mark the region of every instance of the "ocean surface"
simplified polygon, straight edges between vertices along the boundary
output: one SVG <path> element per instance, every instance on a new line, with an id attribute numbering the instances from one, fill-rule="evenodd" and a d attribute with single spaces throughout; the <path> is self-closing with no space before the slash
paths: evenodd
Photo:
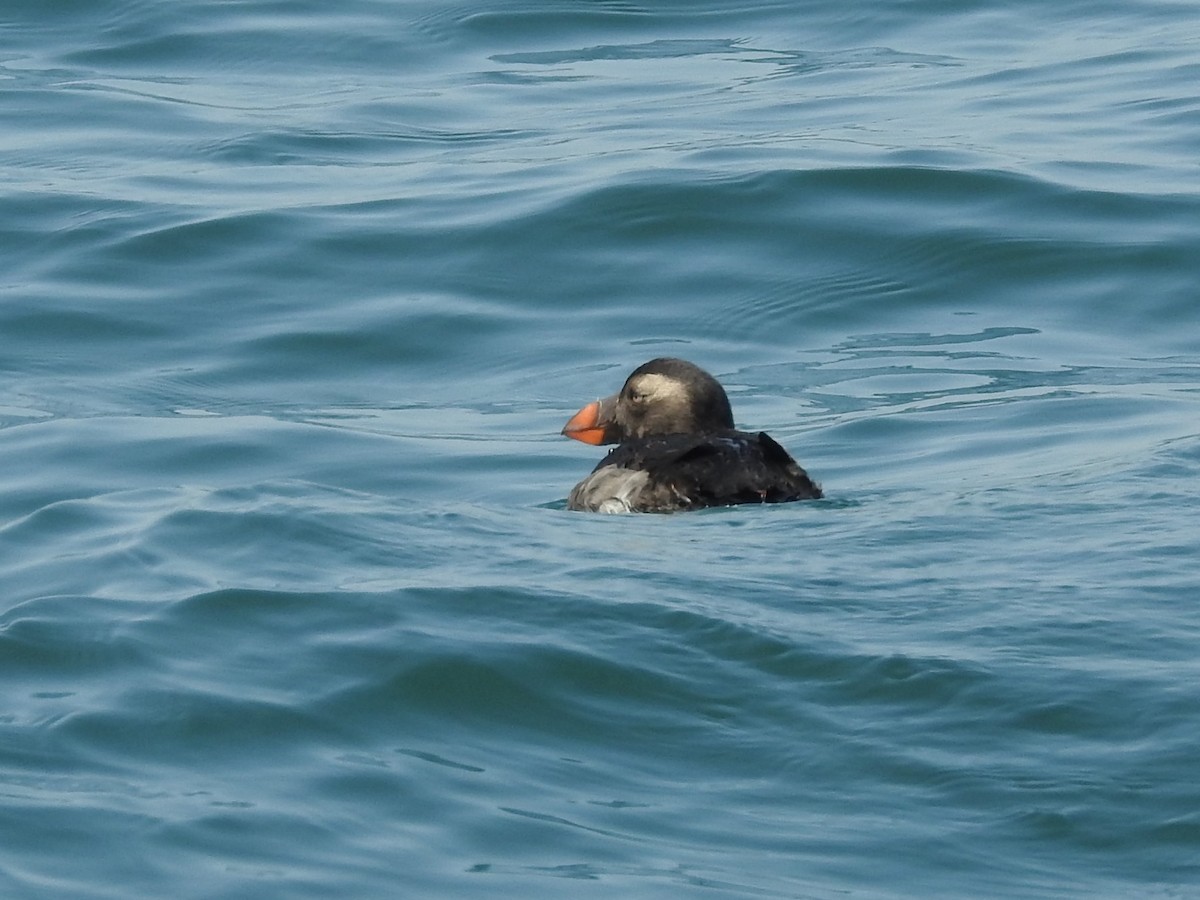
<path id="1" fill-rule="evenodd" d="M 1123 898 L 1200 896 L 1200 11 L 1195 2 L 642 0 L 342 0 L 4 0 L 0 23 L 0 890 L 4 898 Z M 558 435 L 568 416 L 662 354 L 694 360 L 727 385 L 740 427 L 771 432 L 825 487 L 824 501 L 668 515 L 594 515 L 567 511 L 564 497 L 604 452 Z"/>

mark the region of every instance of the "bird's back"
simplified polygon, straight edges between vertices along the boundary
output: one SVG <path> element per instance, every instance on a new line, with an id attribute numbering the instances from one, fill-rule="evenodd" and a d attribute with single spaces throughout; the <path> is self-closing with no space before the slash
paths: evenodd
<path id="1" fill-rule="evenodd" d="M 750 433 L 731 430 L 708 434 L 673 434 L 625 441 L 604 458 L 590 475 L 573 489 L 568 501 L 569 508 L 597 511 L 661 512 L 750 503 L 773 503 L 822 497 L 820 489 L 780 445 L 764 433 Z"/>

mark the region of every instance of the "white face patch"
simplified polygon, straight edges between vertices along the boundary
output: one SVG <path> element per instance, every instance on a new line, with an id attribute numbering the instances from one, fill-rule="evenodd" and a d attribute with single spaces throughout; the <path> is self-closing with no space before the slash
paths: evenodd
<path id="1" fill-rule="evenodd" d="M 675 398 L 683 402 L 687 397 L 682 383 L 665 375 L 654 373 L 649 373 L 639 377 L 633 386 L 635 391 L 644 395 L 648 401 L 657 403 Z"/>
<path id="2" fill-rule="evenodd" d="M 630 437 L 641 437 L 652 434 L 685 433 L 695 428 L 687 384 L 661 373 L 646 373 L 629 383 L 618 404 L 617 419 L 625 434 Z"/>

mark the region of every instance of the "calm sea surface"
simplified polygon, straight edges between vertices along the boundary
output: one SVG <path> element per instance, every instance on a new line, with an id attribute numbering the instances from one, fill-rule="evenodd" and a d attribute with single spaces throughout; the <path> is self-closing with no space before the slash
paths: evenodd
<path id="1" fill-rule="evenodd" d="M 0 23 L 0 896 L 16 898 L 724 898 L 1200 897 L 1200 9 L 1194 2 L 1033 0 L 814 2 L 251 0 L 4 0 Z M 667 516 L 601 516 L 567 512 L 564 497 L 604 452 L 557 435 L 569 414 L 660 354 L 693 359 L 728 385 L 739 426 L 772 432 L 826 488 L 825 501 Z"/>

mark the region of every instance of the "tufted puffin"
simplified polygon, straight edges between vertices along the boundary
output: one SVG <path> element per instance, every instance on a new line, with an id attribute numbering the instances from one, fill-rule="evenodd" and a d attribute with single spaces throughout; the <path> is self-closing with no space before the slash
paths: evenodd
<path id="1" fill-rule="evenodd" d="M 619 393 L 587 405 L 568 421 L 561 434 L 591 444 L 618 444 L 570 493 L 568 500 L 569 509 L 605 512 L 666 512 L 749 503 L 771 503 L 820 498 L 823 493 L 785 449 L 764 432 L 751 433 L 735 430 L 728 394 L 714 377 L 690 362 L 674 358 L 656 358 L 633 370 Z"/>

